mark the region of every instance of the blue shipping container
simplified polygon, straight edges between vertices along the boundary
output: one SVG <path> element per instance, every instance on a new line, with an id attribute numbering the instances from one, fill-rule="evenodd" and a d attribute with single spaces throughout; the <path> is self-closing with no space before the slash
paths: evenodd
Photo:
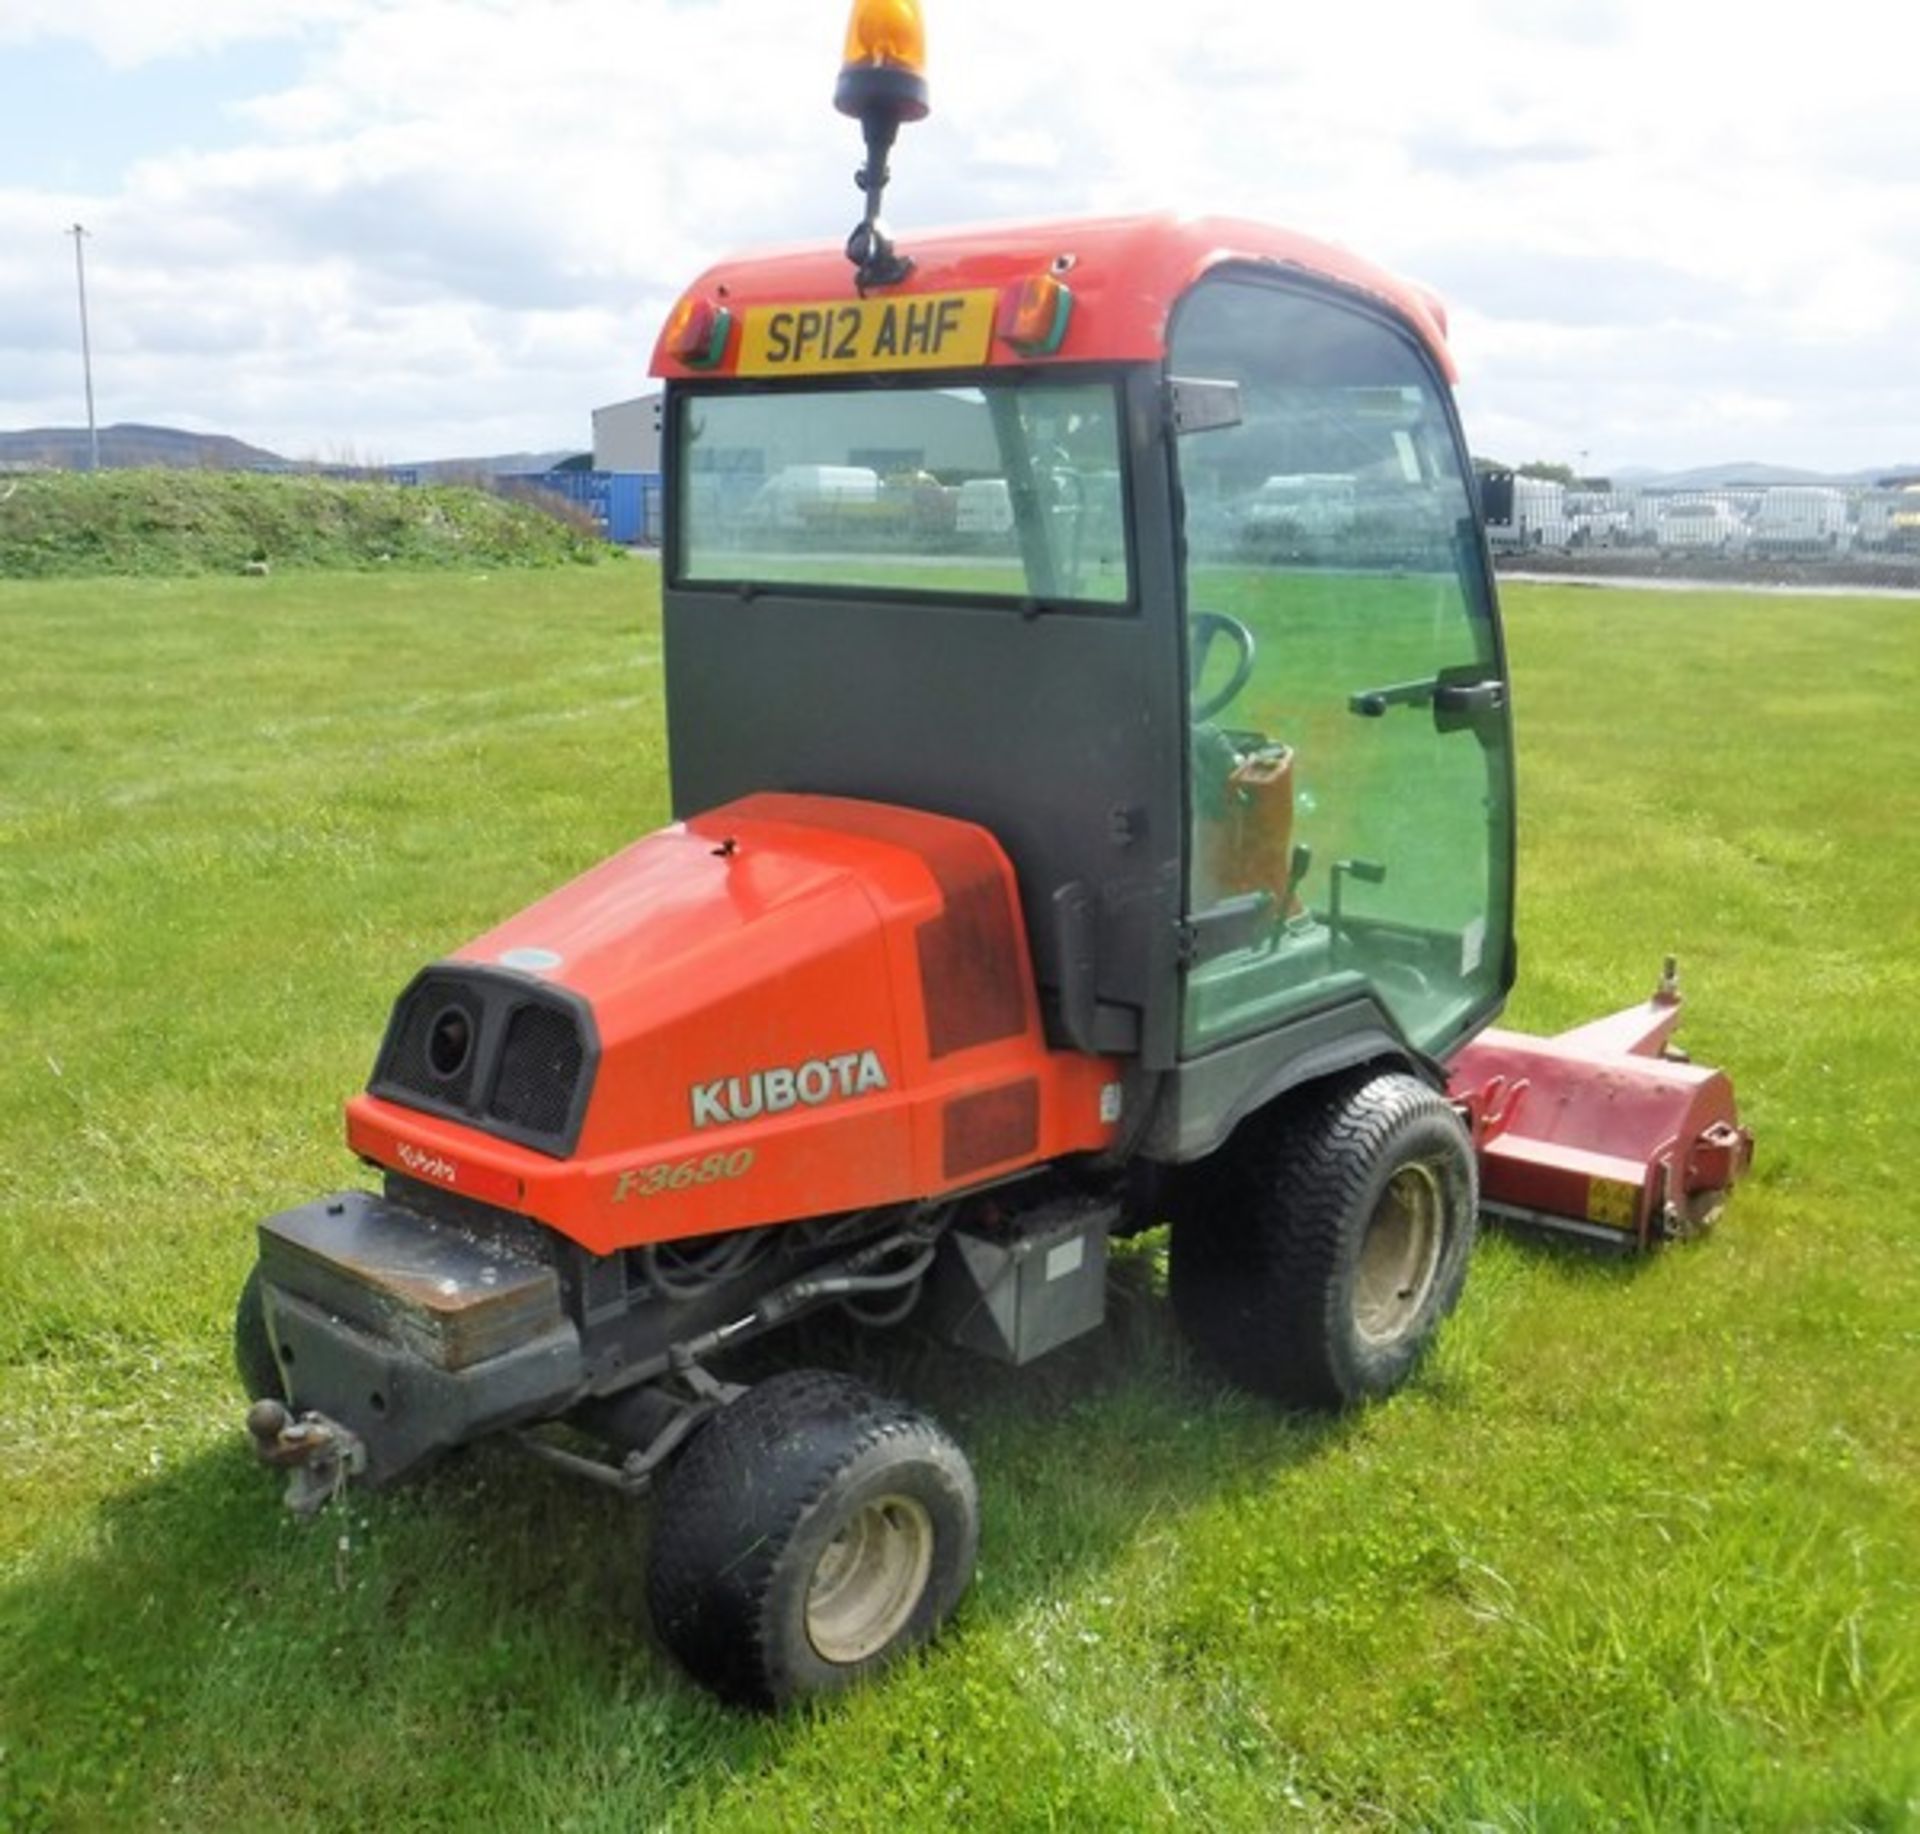
<path id="1" fill-rule="evenodd" d="M 659 497 L 660 473 L 553 472 L 544 474 L 521 474 L 502 480 L 558 496 L 590 512 L 607 540 L 626 546 L 660 541 Z"/>

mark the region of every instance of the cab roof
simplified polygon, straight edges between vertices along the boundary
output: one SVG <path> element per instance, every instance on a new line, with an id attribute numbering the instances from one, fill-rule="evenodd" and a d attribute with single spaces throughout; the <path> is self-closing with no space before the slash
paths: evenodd
<path id="1" fill-rule="evenodd" d="M 1155 215 L 982 225 L 937 232 L 902 231 L 897 244 L 916 264 L 907 282 L 874 295 L 890 299 L 1000 287 L 1042 274 L 1055 274 L 1073 293 L 1072 317 L 1058 362 L 1152 362 L 1164 357 L 1173 307 L 1192 285 L 1213 269 L 1240 264 L 1292 272 L 1365 296 L 1395 312 L 1418 335 L 1450 381 L 1457 372 L 1447 345 L 1445 312 L 1437 296 L 1329 243 L 1239 218 Z M 754 307 L 851 301 L 858 298 L 853 269 L 840 246 L 815 244 L 751 252 L 727 258 L 704 272 L 682 296 L 730 309 L 735 321 L 718 364 L 696 369 L 666 354 L 663 333 L 654 350 L 650 374 L 667 379 L 722 379 L 733 373 L 740 346 L 740 315 Z M 995 338 L 988 363 L 1008 367 L 1032 361 Z"/>

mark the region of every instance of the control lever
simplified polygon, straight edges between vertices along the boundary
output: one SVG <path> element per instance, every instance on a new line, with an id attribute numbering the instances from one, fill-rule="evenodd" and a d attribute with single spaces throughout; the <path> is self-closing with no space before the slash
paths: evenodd
<path id="1" fill-rule="evenodd" d="M 1286 889 L 1288 910 L 1293 908 L 1297 892 L 1311 869 L 1313 852 L 1311 844 L 1297 841 L 1292 848 Z"/>
<path id="2" fill-rule="evenodd" d="M 1328 918 L 1332 959 L 1337 961 L 1345 941 L 1343 918 L 1343 889 L 1349 877 L 1364 884 L 1377 885 L 1385 881 L 1387 874 L 1386 864 L 1357 858 L 1350 858 L 1334 862 L 1330 876 L 1331 883 Z"/>

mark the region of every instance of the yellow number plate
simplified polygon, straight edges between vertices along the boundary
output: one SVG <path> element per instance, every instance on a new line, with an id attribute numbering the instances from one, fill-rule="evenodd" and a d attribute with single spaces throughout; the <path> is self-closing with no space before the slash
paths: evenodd
<path id="1" fill-rule="evenodd" d="M 989 352 L 997 296 L 991 289 L 945 294 L 752 308 L 745 312 L 737 374 L 749 376 L 784 376 L 903 369 L 970 367 L 984 364 Z"/>

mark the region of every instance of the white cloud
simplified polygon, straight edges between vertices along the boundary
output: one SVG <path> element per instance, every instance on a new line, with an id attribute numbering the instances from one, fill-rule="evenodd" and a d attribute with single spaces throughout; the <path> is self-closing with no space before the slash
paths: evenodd
<path id="1" fill-rule="evenodd" d="M 908 247 L 915 224 L 1169 205 L 1285 221 L 1441 283 L 1453 307 L 1476 445 L 1621 463 L 1716 459 L 1743 440 L 1784 461 L 1857 465 L 1916 457 L 1920 428 L 1877 409 L 1861 354 L 1896 365 L 1879 392 L 1894 414 L 1911 410 L 1897 333 L 1920 318 L 1920 138 L 1907 91 L 1920 31 L 1907 14 L 1853 0 L 1822 7 L 1816 32 L 1776 29 L 1750 10 L 1638 0 L 1480 0 L 1452 8 L 1252 8 L 1236 0 L 1197 0 L 1125 17 L 1093 1 L 929 0 L 935 116 L 902 136 L 888 214 Z M 840 20 L 781 0 L 0 0 L 0 42 L 16 72 L 52 37 L 82 40 L 123 65 L 272 37 L 303 47 L 299 81 L 278 93 L 234 98 L 221 149 L 148 157 L 97 196 L 0 185 L 0 422 L 75 419 L 69 256 L 58 225 L 88 222 L 101 403 L 107 416 L 213 424 L 286 450 L 375 449 L 393 455 L 584 442 L 590 406 L 640 391 L 655 326 L 678 286 L 721 251 L 766 240 L 840 239 L 857 214 L 855 129 L 829 108 Z"/>
<path id="2" fill-rule="evenodd" d="M 212 50 L 236 43 L 273 39 L 299 32 L 348 24 L 373 12 L 382 0 L 5 0 L 0 6 L 0 46 L 57 38 L 82 41 L 113 65 L 126 67 L 155 59 Z"/>

